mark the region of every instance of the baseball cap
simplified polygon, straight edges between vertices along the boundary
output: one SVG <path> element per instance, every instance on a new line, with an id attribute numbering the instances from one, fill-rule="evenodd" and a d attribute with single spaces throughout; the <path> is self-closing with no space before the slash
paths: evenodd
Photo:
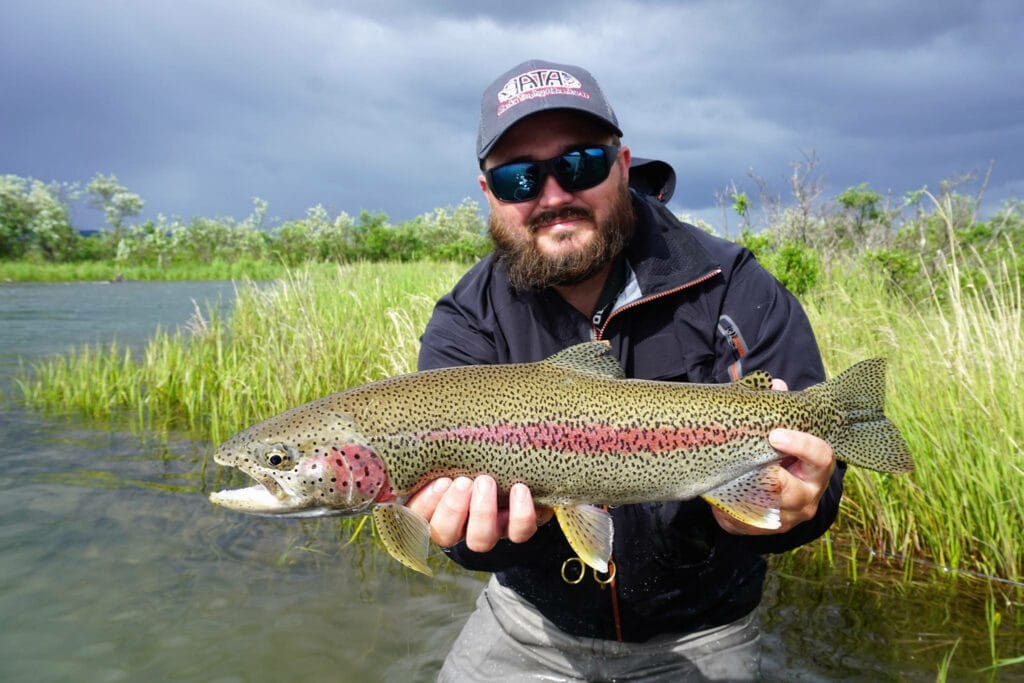
<path id="1" fill-rule="evenodd" d="M 538 60 L 528 60 L 503 73 L 485 91 L 482 99 L 477 144 L 477 159 L 482 163 L 502 135 L 523 118 L 542 111 L 560 109 L 576 110 L 596 119 L 608 127 L 617 135 L 622 135 L 615 115 L 593 76 L 581 67 Z"/>

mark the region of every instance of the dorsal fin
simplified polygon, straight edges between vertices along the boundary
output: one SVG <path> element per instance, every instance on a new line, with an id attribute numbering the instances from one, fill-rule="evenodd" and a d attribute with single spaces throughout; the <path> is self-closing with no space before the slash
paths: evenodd
<path id="1" fill-rule="evenodd" d="M 551 356 L 542 362 L 561 368 L 599 375 L 616 379 L 623 379 L 625 375 L 617 360 L 610 353 L 611 347 L 607 341 L 596 341 L 578 344 L 567 348 Z"/>
<path id="2" fill-rule="evenodd" d="M 761 370 L 756 370 L 745 375 L 736 381 L 740 385 L 753 390 L 766 390 L 771 389 L 772 377 L 768 372 Z"/>

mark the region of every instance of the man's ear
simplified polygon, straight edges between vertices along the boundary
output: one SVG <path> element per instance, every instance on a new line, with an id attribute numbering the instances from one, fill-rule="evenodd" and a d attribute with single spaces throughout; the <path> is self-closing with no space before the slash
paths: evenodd
<path id="1" fill-rule="evenodd" d="M 625 176 L 625 180 L 628 181 L 631 156 L 631 152 L 628 146 L 622 146 L 619 150 L 619 156 L 618 160 L 621 165 L 620 173 L 621 173 Z"/>

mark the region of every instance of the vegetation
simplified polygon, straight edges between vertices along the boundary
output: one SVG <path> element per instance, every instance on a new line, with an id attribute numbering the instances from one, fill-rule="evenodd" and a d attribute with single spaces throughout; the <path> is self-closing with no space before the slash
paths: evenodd
<path id="1" fill-rule="evenodd" d="M 70 203 L 83 195 L 75 184 L 49 183 L 10 175 L 0 177 L 0 280 L 113 279 L 181 279 L 203 277 L 236 278 L 244 272 L 241 264 L 259 274 L 283 275 L 286 267 L 309 262 L 410 261 L 427 259 L 468 262 L 488 253 L 490 247 L 477 203 L 467 200 L 458 206 L 434 210 L 397 225 L 390 224 L 385 214 L 363 211 L 354 218 L 343 212 L 333 216 L 320 204 L 308 210 L 304 218 L 271 227 L 266 224 L 267 202 L 255 198 L 252 214 L 241 221 L 197 217 L 187 222 L 162 216 L 131 226 L 127 220 L 141 211 L 144 200 L 122 187 L 114 176 L 97 175 L 85 186 L 89 204 L 104 211 L 108 229 L 83 236 L 70 223 Z"/>
<path id="2" fill-rule="evenodd" d="M 230 319 L 199 309 L 184 330 L 159 330 L 139 358 L 116 345 L 82 347 L 79 351 L 36 364 L 33 373 L 18 380 L 26 403 L 49 410 L 103 417 L 117 413 L 133 416 L 142 429 L 185 429 L 218 441 L 243 426 L 291 406 L 368 381 L 414 370 L 420 330 L 425 326 L 435 300 L 450 288 L 465 266 L 452 263 L 419 262 L 307 266 L 270 285 L 241 286 Z"/>

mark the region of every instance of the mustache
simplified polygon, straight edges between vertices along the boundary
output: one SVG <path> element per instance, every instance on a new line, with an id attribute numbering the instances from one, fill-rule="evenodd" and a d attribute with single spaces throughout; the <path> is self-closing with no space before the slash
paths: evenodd
<path id="1" fill-rule="evenodd" d="M 566 220 L 583 219 L 594 220 L 592 213 L 586 209 L 579 207 L 566 207 L 555 211 L 547 211 L 537 215 L 530 221 L 528 226 L 532 234 L 536 232 L 541 226 L 561 220 Z"/>

